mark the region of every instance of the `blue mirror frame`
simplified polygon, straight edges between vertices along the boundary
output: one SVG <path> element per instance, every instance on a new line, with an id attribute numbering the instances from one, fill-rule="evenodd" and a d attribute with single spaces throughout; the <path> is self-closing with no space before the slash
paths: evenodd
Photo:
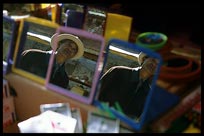
<path id="1" fill-rule="evenodd" d="M 3 16 L 3 75 L 4 75 L 8 74 L 11 70 L 11 66 L 13 63 L 13 56 L 15 48 L 17 35 L 18 35 L 18 22 L 8 16 Z M 7 30 L 6 25 L 10 25 L 9 28 L 8 32 Z"/>
<path id="2" fill-rule="evenodd" d="M 161 58 L 160 54 L 157 53 L 151 50 L 141 47 L 140 47 L 135 44 L 124 41 L 117 39 L 113 39 L 109 40 L 106 48 L 106 52 L 104 57 L 104 63 L 102 73 L 104 73 L 104 70 L 107 64 L 107 61 L 110 49 L 110 46 L 115 44 L 119 46 L 123 49 L 126 50 L 126 49 L 132 51 L 141 52 L 145 53 L 148 57 L 152 57 L 158 60 L 158 65 L 155 72 L 155 76 L 153 76 L 151 84 L 151 88 L 146 98 L 146 101 L 143 110 L 142 114 L 139 121 L 136 121 L 124 114 L 123 114 L 114 108 L 113 107 L 105 106 L 104 105 L 101 101 L 97 100 L 99 99 L 97 98 L 100 92 L 99 93 L 100 86 L 98 82 L 98 84 L 96 93 L 95 97 L 94 102 L 93 104 L 97 107 L 108 112 L 112 115 L 118 118 L 136 130 L 140 130 L 147 121 L 147 112 L 150 107 L 151 102 L 153 94 L 155 90 L 156 85 L 156 81 L 158 78 L 158 76 L 162 62 L 162 58 Z"/>

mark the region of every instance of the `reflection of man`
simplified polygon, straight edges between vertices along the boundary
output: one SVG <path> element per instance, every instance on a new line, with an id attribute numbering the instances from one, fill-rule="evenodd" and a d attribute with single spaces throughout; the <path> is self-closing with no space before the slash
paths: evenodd
<path id="1" fill-rule="evenodd" d="M 133 68 L 128 67 L 124 66 L 115 66 L 111 68 L 102 76 L 101 80 L 101 84 L 99 98 L 98 96 L 99 101 L 108 102 L 110 106 L 114 106 L 117 103 L 119 103 L 122 109 L 125 114 L 131 117 L 138 117 L 141 115 L 147 95 L 150 89 L 150 85 L 152 77 L 155 71 L 157 66 L 157 62 L 155 59 L 151 58 L 146 58 L 141 67 Z"/>
<path id="2" fill-rule="evenodd" d="M 57 38 L 59 44 L 57 49 L 55 53 L 55 58 L 53 66 L 51 75 L 50 82 L 64 88 L 68 88 L 67 87 L 69 80 L 67 75 L 65 71 L 65 61 L 69 59 L 76 59 L 82 56 L 84 52 L 84 47 L 81 41 L 76 37 L 72 35 L 68 34 L 64 34 L 58 35 L 58 37 L 56 37 L 57 35 L 56 34 L 52 36 L 51 41 L 51 45 L 53 49 L 54 47 L 54 39 Z M 47 69 L 48 69 L 49 61 L 52 51 L 44 51 L 37 49 L 28 49 L 30 50 L 25 50 L 22 54 L 20 65 L 21 68 L 25 70 L 40 76 L 42 77 L 46 77 Z"/>

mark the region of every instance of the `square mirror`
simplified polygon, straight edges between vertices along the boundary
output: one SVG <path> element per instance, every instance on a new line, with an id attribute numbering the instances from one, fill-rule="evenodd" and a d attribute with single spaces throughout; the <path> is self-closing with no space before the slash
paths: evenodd
<path id="1" fill-rule="evenodd" d="M 11 70 L 11 66 L 13 63 L 13 56 L 15 47 L 18 28 L 18 22 L 17 22 L 9 17 L 10 16 L 3 16 L 3 75 L 4 75 L 10 72 Z"/>
<path id="2" fill-rule="evenodd" d="M 61 26 L 65 26 L 77 28 L 81 29 L 83 27 L 84 17 L 84 13 L 85 9 L 84 5 L 72 3 L 62 3 L 61 5 L 60 20 L 60 24 Z"/>
<path id="3" fill-rule="evenodd" d="M 50 56 L 50 53 L 52 49 L 50 45 L 50 40 L 52 36 L 56 31 L 59 25 L 48 20 L 43 19 L 31 16 L 26 18 L 22 19 L 20 25 L 20 29 L 18 38 L 17 43 L 18 45 L 15 51 L 14 58 L 14 64 L 12 68 L 12 72 L 16 73 L 41 84 L 45 84 L 45 79 L 48 67 L 49 60 Z"/>
<path id="4" fill-rule="evenodd" d="M 104 45 L 104 39 L 102 36 L 88 32 L 87 31 L 70 27 L 66 27 L 61 26 L 57 30 L 56 34 L 52 37 L 51 42 L 52 47 L 53 45 L 54 52 L 53 52 L 50 60 L 49 65 L 48 73 L 46 79 L 46 86 L 47 88 L 56 92 L 80 101 L 87 104 L 91 104 L 94 96 L 97 83 L 102 69 Z"/>
<path id="5" fill-rule="evenodd" d="M 88 114 L 87 120 L 87 124 L 86 133 L 119 133 L 120 127 L 120 120 L 118 119 L 113 118 L 103 115 L 102 114 L 89 111 Z"/>
<path id="6" fill-rule="evenodd" d="M 106 14 L 105 10 L 98 9 L 90 6 L 87 6 L 85 14 L 84 25 L 83 24 L 83 29 L 89 32 L 98 34 L 104 36 L 105 28 L 106 18 Z"/>
<path id="7" fill-rule="evenodd" d="M 151 100 L 152 92 L 153 94 L 160 67 L 162 61 L 160 55 L 150 50 L 140 47 L 135 44 L 130 43 L 117 39 L 111 39 L 108 43 L 106 49 L 102 74 L 98 83 L 97 88 L 96 95 L 94 99 L 94 105 L 106 111 L 115 117 L 119 118 L 126 123 L 136 130 L 140 130 L 145 121 L 147 111 L 149 107 Z"/>

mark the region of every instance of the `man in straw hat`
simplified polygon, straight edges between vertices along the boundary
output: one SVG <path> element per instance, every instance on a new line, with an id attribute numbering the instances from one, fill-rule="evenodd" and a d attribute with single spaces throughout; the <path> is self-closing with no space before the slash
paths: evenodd
<path id="1" fill-rule="evenodd" d="M 152 58 L 147 58 L 142 62 L 141 66 L 133 68 L 125 66 L 115 66 L 110 68 L 101 78 L 100 83 L 101 83 L 99 95 L 98 100 L 104 102 L 108 102 L 109 106 L 113 106 L 117 103 L 119 104 L 123 112 L 130 117 L 139 118 L 143 110 L 144 104 L 146 100 L 146 97 L 151 87 L 150 85 L 152 77 L 155 73 L 156 68 L 158 63 L 156 59 Z"/>
<path id="2" fill-rule="evenodd" d="M 51 55 L 54 49 L 55 50 L 56 49 L 55 53 L 53 54 L 55 55 L 53 65 L 52 71 L 50 79 L 50 82 L 61 87 L 66 88 L 67 88 L 69 81 L 67 74 L 65 70 L 65 62 L 70 59 L 77 59 L 83 56 L 84 51 L 84 47 L 83 44 L 79 38 L 71 34 L 54 34 L 51 38 L 51 46 L 53 50 L 48 51 L 44 51 L 37 49 L 30 49 L 23 51 L 21 55 L 22 55 L 20 63 L 20 67 L 25 70 L 40 76 L 42 77 L 46 77 L 47 69 L 48 71 L 49 60 Z M 56 48 L 54 42 L 55 42 L 55 41 L 58 43 Z"/>

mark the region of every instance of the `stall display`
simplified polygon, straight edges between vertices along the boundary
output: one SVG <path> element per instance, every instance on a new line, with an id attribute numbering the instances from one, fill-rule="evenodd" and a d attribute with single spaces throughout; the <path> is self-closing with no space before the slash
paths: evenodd
<path id="1" fill-rule="evenodd" d="M 41 3 L 37 4 L 3 4 L 3 91 L 3 129 L 4 133 L 17 131 L 21 133 L 99 133 L 146 133 L 150 132 L 169 133 L 175 132 L 184 133 L 201 133 L 201 52 L 200 48 L 187 39 L 190 33 L 183 32 L 179 38 L 180 30 L 168 36 L 164 33 L 157 31 L 147 31 L 141 33 L 131 26 L 135 18 L 136 24 L 134 27 L 143 27 L 144 23 L 140 24 L 141 18 L 137 18 L 139 14 L 135 16 L 128 16 L 130 10 L 125 4 L 119 3 L 107 5 L 111 9 L 99 8 L 94 4 L 55 3 Z M 143 69 L 146 69 L 146 74 L 142 73 Z M 42 113 L 35 116 L 38 111 Z M 19 97 L 14 98 L 13 94 Z M 65 44 L 70 45 L 65 48 Z M 7 82 L 11 83 L 11 88 Z"/>

